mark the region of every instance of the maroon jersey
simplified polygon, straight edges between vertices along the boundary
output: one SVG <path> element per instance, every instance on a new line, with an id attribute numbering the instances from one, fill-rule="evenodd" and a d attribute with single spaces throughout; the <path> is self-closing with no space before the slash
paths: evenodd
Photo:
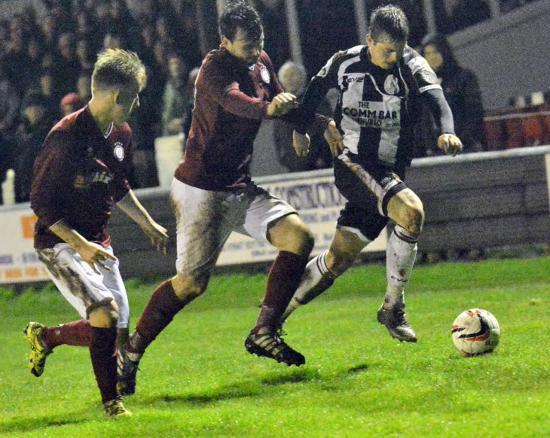
<path id="1" fill-rule="evenodd" d="M 262 119 L 266 117 L 266 107 L 277 94 L 284 91 L 278 81 L 269 56 L 263 51 L 258 61 L 252 67 L 246 67 L 223 48 L 209 52 L 203 61 L 196 83 L 195 99 L 192 120 L 184 157 L 176 171 L 175 177 L 186 184 L 208 190 L 230 190 L 244 187 L 250 180 L 250 172 L 249 168 L 252 155 L 253 143 Z"/>
<path id="2" fill-rule="evenodd" d="M 113 205 L 124 197 L 130 189 L 127 178 L 131 163 L 131 130 L 127 123 L 113 127 L 107 138 L 102 134 L 87 106 L 82 109 L 65 117 L 53 127 L 49 133 L 35 162 L 31 193 L 31 207 L 39 218 L 35 227 L 35 248 L 39 249 L 51 247 L 63 241 L 49 230 L 50 226 L 61 220 L 88 239 L 106 246 L 110 246 L 110 237 L 107 230 L 107 224 Z"/>

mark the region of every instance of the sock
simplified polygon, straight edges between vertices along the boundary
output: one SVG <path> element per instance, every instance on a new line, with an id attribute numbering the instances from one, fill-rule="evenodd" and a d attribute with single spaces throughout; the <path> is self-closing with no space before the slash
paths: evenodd
<path id="1" fill-rule="evenodd" d="M 336 277 L 329 271 L 326 262 L 327 250 L 309 261 L 306 267 L 300 283 L 294 295 L 290 301 L 281 319 L 283 323 L 296 308 L 309 302 L 318 296 L 332 285 Z"/>
<path id="2" fill-rule="evenodd" d="M 119 350 L 125 345 L 128 340 L 129 336 L 129 330 L 126 326 L 126 328 L 118 328 L 117 331 L 116 345 L 116 349 Z"/>
<path id="3" fill-rule="evenodd" d="M 272 266 L 267 281 L 267 287 L 265 296 L 255 328 L 256 332 L 261 327 L 269 327 L 274 329 L 280 325 L 280 319 L 297 288 L 306 266 L 307 258 L 287 251 L 280 251 Z"/>
<path id="4" fill-rule="evenodd" d="M 91 335 L 90 352 L 92 364 L 97 383 L 100 391 L 103 403 L 113 400 L 117 398 L 116 384 L 117 380 L 117 369 L 115 352 L 116 328 L 105 328 L 91 327 Z"/>
<path id="5" fill-rule="evenodd" d="M 411 233 L 401 226 L 396 225 L 388 240 L 386 252 L 386 261 L 387 289 L 384 301 L 384 307 L 389 308 L 397 304 L 404 304 L 404 289 L 410 277 L 415 260 L 417 251 L 417 240 L 418 236 Z"/>
<path id="6" fill-rule="evenodd" d="M 136 328 L 136 332 L 129 338 L 127 351 L 134 354 L 130 359 L 139 358 L 148 346 L 172 320 L 175 315 L 194 298 L 190 298 L 184 301 L 180 301 L 175 293 L 170 280 L 167 280 L 158 287 L 153 294 L 142 314 Z"/>
<path id="7" fill-rule="evenodd" d="M 91 326 L 87 320 L 80 320 L 62 324 L 55 327 L 48 327 L 43 331 L 41 339 L 45 346 L 52 349 L 60 345 L 85 346 L 89 348 L 91 341 Z"/>

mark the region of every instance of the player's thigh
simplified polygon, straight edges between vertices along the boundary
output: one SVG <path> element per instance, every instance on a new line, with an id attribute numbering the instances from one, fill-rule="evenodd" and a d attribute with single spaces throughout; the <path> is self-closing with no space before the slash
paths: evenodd
<path id="1" fill-rule="evenodd" d="M 49 274 L 52 280 L 64 297 L 77 311 L 82 318 L 88 319 L 89 314 L 92 310 L 109 302 L 114 301 L 114 297 L 112 293 L 103 283 L 103 276 L 107 271 L 99 267 L 99 273 L 95 271 L 89 264 L 84 261 L 76 251 L 67 244 L 61 243 L 51 248 L 39 251 L 39 258 L 44 263 Z"/>
<path id="2" fill-rule="evenodd" d="M 226 241 L 234 227 L 234 211 L 231 204 L 227 202 L 228 193 L 203 190 L 183 183 L 174 178 L 171 195 L 172 204 L 176 219 L 176 232 L 177 248 L 176 271 L 184 277 L 190 277 L 198 280 L 208 278 Z"/>
<path id="3" fill-rule="evenodd" d="M 314 238 L 312 233 L 309 228 L 297 214 L 290 214 L 280 218 L 272 223 L 268 230 L 268 237 L 272 245 L 276 247 L 280 251 L 287 251 L 295 254 L 307 256 L 312 250 L 314 243 Z"/>
<path id="4" fill-rule="evenodd" d="M 308 227 L 298 215 L 296 210 L 286 202 L 278 198 L 271 195 L 263 189 L 259 188 L 255 188 L 253 195 L 253 199 L 246 212 L 244 223 L 236 231 L 246 234 L 261 242 L 266 242 L 271 244 L 278 249 L 300 254 L 309 252 L 313 243 L 313 237 Z"/>
<path id="5" fill-rule="evenodd" d="M 119 268 L 119 260 L 109 260 L 104 261 L 109 270 L 103 273 L 103 283 L 106 288 L 110 290 L 118 307 L 118 315 L 117 328 L 127 328 L 129 324 L 130 311 L 127 293 Z M 112 247 L 108 249 L 112 254 Z"/>

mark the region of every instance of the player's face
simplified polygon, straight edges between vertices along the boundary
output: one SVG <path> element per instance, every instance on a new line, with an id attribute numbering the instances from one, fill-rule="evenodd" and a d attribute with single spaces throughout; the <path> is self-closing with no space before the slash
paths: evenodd
<path id="1" fill-rule="evenodd" d="M 128 120 L 132 112 L 140 105 L 139 96 L 138 94 L 139 90 L 135 87 L 130 87 L 119 90 L 118 94 L 116 97 L 116 102 L 115 106 L 113 110 L 113 122 L 116 124 L 124 123 Z"/>
<path id="2" fill-rule="evenodd" d="M 423 54 L 425 58 L 428 62 L 431 68 L 436 72 L 440 69 L 444 62 L 443 57 L 435 45 L 428 45 L 424 48 L 424 52 Z"/>
<path id="3" fill-rule="evenodd" d="M 374 40 L 371 35 L 368 36 L 367 41 L 368 48 L 371 60 L 373 64 L 383 69 L 389 70 L 402 58 L 404 49 L 406 42 L 397 42 L 391 39 L 388 35 L 383 34 L 378 40 Z"/>
<path id="4" fill-rule="evenodd" d="M 244 63 L 245 65 L 250 66 L 256 63 L 259 58 L 260 54 L 263 49 L 264 41 L 263 33 L 258 40 L 249 38 L 247 34 L 242 29 L 238 28 L 233 40 L 229 40 L 226 36 L 222 38 L 222 45 L 230 54 Z"/>

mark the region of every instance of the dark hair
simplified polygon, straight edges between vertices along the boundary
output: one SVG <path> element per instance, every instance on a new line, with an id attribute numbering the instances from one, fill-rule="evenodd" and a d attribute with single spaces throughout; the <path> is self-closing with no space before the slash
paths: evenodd
<path id="1" fill-rule="evenodd" d="M 370 20 L 370 34 L 375 41 L 379 41 L 383 36 L 385 34 L 389 36 L 393 42 L 406 42 L 409 35 L 409 25 L 407 17 L 401 9 L 394 5 L 390 4 L 388 5 L 377 8 L 372 12 Z"/>
<path id="2" fill-rule="evenodd" d="M 263 31 L 262 23 L 257 11 L 253 7 L 243 0 L 228 1 L 224 10 L 219 19 L 218 23 L 220 36 L 224 36 L 230 40 L 233 41 L 239 27 L 251 40 L 259 40 Z"/>
<path id="3" fill-rule="evenodd" d="M 94 88 L 107 88 L 126 87 L 136 85 L 141 90 L 145 87 L 146 79 L 146 74 L 145 67 L 136 53 L 120 49 L 107 49 L 99 54 L 92 73 L 92 83 Z"/>
<path id="4" fill-rule="evenodd" d="M 426 46 L 431 45 L 435 46 L 440 53 L 443 59 L 443 68 L 456 68 L 458 64 L 454 55 L 451 47 L 447 39 L 444 35 L 437 33 L 427 34 L 422 40 L 421 45 L 421 54 L 424 56 Z"/>

